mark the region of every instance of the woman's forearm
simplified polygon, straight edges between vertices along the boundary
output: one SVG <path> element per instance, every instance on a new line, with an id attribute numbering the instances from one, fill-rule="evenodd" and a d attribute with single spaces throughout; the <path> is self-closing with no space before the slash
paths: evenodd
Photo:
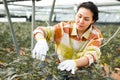
<path id="1" fill-rule="evenodd" d="M 78 68 L 81 67 L 88 66 L 89 65 L 89 61 L 87 57 L 85 56 L 84 56 L 80 58 L 75 60 L 76 64 L 76 65 Z"/>

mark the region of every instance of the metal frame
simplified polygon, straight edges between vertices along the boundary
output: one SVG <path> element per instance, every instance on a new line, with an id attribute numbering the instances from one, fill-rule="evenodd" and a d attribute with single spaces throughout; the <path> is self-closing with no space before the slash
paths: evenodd
<path id="1" fill-rule="evenodd" d="M 8 7 L 7 1 L 5 0 L 3 0 L 3 2 L 5 9 L 8 20 L 10 28 L 10 29 L 12 36 L 13 42 L 15 46 L 16 50 L 16 53 L 20 54 L 19 53 L 19 49 L 16 38 L 14 30 L 12 23 L 11 18 Z M 32 33 L 35 25 L 35 0 L 32 0 L 32 20 L 31 33 L 31 51 L 33 48 L 33 43 L 34 41 Z"/>
<path id="2" fill-rule="evenodd" d="M 32 0 L 32 20 L 31 33 L 31 51 L 32 51 L 34 44 L 33 34 L 33 30 L 35 26 L 35 0 Z"/>
<path id="3" fill-rule="evenodd" d="M 15 46 L 16 50 L 16 53 L 20 54 L 19 53 L 19 49 L 16 38 L 14 30 L 12 23 L 11 18 L 8 7 L 8 4 L 7 3 L 12 1 L 13 3 L 15 0 L 8 0 L 9 1 L 3 0 L 3 2 L 5 9 L 8 20 L 10 28 L 10 29 L 12 36 L 13 42 Z M 32 19 L 31 32 L 31 52 L 32 50 L 34 45 L 33 32 L 34 26 L 35 28 L 35 0 L 32 0 Z M 55 2 L 57 0 L 54 0 L 53 3 L 51 10 L 49 22 L 51 22 L 48 24 L 51 25 L 50 23 L 51 23 L 52 15 L 54 10 Z M 17 1 L 28 1 L 26 0 L 16 0 Z M 40 1 L 41 0 L 36 0 L 36 1 Z M 1 3 L 2 3 L 2 2 L 1 1 Z"/>
<path id="4" fill-rule="evenodd" d="M 16 54 L 17 52 L 19 55 L 19 50 L 18 45 L 16 39 L 16 38 L 13 27 L 10 15 L 8 7 L 7 2 L 6 0 L 3 0 L 4 5 L 6 12 L 6 13 L 8 20 L 10 28 L 10 29 L 12 36 L 13 42 L 15 46 L 16 50 Z"/>

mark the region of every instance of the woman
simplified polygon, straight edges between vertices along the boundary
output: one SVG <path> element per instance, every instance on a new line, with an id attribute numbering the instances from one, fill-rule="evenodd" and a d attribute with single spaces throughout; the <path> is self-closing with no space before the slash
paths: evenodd
<path id="1" fill-rule="evenodd" d="M 100 46 L 102 42 L 103 38 L 101 33 L 94 25 L 94 24 L 98 19 L 98 9 L 96 5 L 94 3 L 90 2 L 84 2 L 78 6 L 77 12 L 75 18 L 75 22 L 66 22 L 68 23 L 63 22 L 59 23 L 52 27 L 40 27 L 36 28 L 34 32 L 34 36 L 37 41 L 37 42 L 34 49 L 32 54 L 33 58 L 35 58 L 43 60 L 45 59 L 46 51 L 47 53 L 48 49 L 47 41 L 52 41 L 52 39 L 55 43 L 55 50 L 58 56 L 60 62 L 58 66 L 58 70 L 59 68 L 62 72 L 63 70 L 70 71 L 71 71 L 72 74 L 75 74 L 75 72 L 79 67 L 90 66 L 90 65 L 98 60 L 99 60 L 101 54 L 100 50 Z"/>

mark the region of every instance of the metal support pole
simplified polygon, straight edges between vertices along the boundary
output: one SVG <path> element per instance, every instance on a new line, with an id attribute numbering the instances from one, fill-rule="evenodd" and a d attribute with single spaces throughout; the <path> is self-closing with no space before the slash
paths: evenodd
<path id="1" fill-rule="evenodd" d="M 10 30 L 12 34 L 13 43 L 14 43 L 16 49 L 16 53 L 20 54 L 19 53 L 19 50 L 18 46 L 15 35 L 12 23 L 9 11 L 8 7 L 7 2 L 6 0 L 3 0 L 4 5 L 6 12 L 6 13 L 8 20 L 10 28 Z"/>
<path id="2" fill-rule="evenodd" d="M 33 49 L 34 43 L 33 34 L 33 30 L 35 26 L 35 0 L 32 0 L 32 20 L 31 33 L 31 51 Z"/>
<path id="3" fill-rule="evenodd" d="M 53 2 L 50 14 L 49 21 L 49 26 L 51 26 L 51 22 L 54 10 L 55 2 L 57 0 L 53 0 Z"/>

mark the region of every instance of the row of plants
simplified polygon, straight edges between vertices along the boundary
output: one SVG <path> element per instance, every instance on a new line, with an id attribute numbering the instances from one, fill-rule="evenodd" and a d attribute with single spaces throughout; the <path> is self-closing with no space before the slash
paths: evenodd
<path id="1" fill-rule="evenodd" d="M 31 23 L 29 22 L 25 22 L 21 23 L 13 23 L 13 25 L 15 33 L 19 48 L 20 48 L 20 54 L 17 54 L 12 39 L 11 34 L 8 23 L 0 23 L 0 43 L 1 41 L 0 48 L 0 80 L 112 80 L 114 79 L 110 76 L 113 71 L 115 71 L 116 66 L 117 68 L 120 67 L 120 35 L 120 31 L 105 45 L 101 47 L 102 56 L 101 57 L 100 62 L 93 64 L 92 65 L 92 66 L 85 68 L 81 68 L 77 71 L 75 75 L 71 75 L 69 72 L 63 71 L 59 71 L 57 68 L 58 63 L 57 62 L 57 56 L 54 52 L 54 46 L 52 42 L 50 45 L 50 49 L 47 55 L 47 57 L 45 61 L 43 62 L 40 61 L 32 58 L 31 55 L 31 49 L 30 51 L 31 45 Z M 103 44 L 114 34 L 119 27 L 118 25 L 111 25 L 113 24 L 108 25 L 104 24 L 106 25 L 96 25 L 101 31 L 102 32 L 104 37 Z M 38 26 L 47 26 L 46 22 L 36 22 L 35 25 L 37 25 L 33 28 L 35 28 Z M 110 66 L 108 73 L 106 73 L 104 67 L 100 66 L 102 65 L 106 65 Z M 56 24 L 57 23 L 52 23 L 52 25 Z"/>

